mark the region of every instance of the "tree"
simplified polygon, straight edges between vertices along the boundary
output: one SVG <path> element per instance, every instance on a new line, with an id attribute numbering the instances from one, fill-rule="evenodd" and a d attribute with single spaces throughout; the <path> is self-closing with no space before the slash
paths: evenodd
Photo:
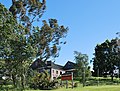
<path id="1" fill-rule="evenodd" d="M 118 59 L 120 59 L 120 32 L 115 33 L 119 36 L 116 38 L 117 42 L 117 48 L 116 52 L 118 53 Z M 117 64 L 119 72 L 118 71 L 118 76 L 120 79 L 120 60 L 117 61 L 118 64 Z"/>
<path id="2" fill-rule="evenodd" d="M 85 54 L 83 54 L 79 52 L 76 51 L 74 52 L 75 56 L 76 66 L 76 70 L 75 75 L 78 77 L 82 77 L 83 81 L 85 80 L 83 79 L 88 79 L 86 78 L 91 76 L 90 67 L 88 65 L 88 56 Z"/>
<path id="3" fill-rule="evenodd" d="M 115 67 L 118 67 L 118 62 L 120 59 L 118 55 L 118 51 L 117 53 L 116 50 L 117 46 L 116 39 L 112 39 L 111 41 L 107 40 L 103 43 L 99 45 L 98 44 L 95 48 L 95 54 L 93 55 L 95 55 L 93 63 L 93 67 L 96 77 L 97 75 L 98 73 L 99 75 L 100 76 L 102 76 L 108 73 L 110 74 L 108 75 L 111 75 L 113 81 L 113 77 L 114 73 L 113 71 L 117 68 Z M 99 74 L 98 72 L 98 68 L 99 70 Z"/>
<path id="4" fill-rule="evenodd" d="M 39 73 L 37 72 L 34 74 L 32 78 L 33 78 L 30 83 L 30 87 L 36 89 L 48 89 L 48 88 L 50 84 L 50 76 L 48 72 L 46 71 Z"/>
<path id="5" fill-rule="evenodd" d="M 37 0 L 12 0 L 12 4 L 10 8 L 9 9 L 10 13 L 11 11 L 13 15 L 16 19 L 20 23 L 24 26 L 26 33 L 30 33 L 28 32 L 30 31 L 32 27 L 32 23 L 36 21 L 40 21 L 39 20 L 42 16 L 46 8 L 46 0 L 41 0 L 43 1 Z"/>
<path id="6" fill-rule="evenodd" d="M 0 46 L 1 50 L 0 57 L 1 60 L 4 65 L 5 69 L 7 69 L 12 78 L 14 86 L 16 87 L 18 82 L 23 89 L 26 84 L 27 71 L 29 68 L 31 63 L 34 58 L 38 59 L 39 57 L 40 61 L 44 61 L 44 62 L 51 57 L 58 57 L 59 55 L 60 46 L 61 44 L 65 44 L 65 42 L 62 42 L 61 39 L 66 37 L 68 29 L 69 28 L 65 28 L 63 25 L 59 26 L 57 20 L 55 19 L 49 19 L 48 24 L 47 21 L 43 20 L 43 24 L 42 27 L 36 26 L 35 27 L 32 23 L 39 19 L 42 15 L 44 13 L 45 7 L 45 0 L 44 0 L 41 2 L 38 0 L 12 0 L 12 5 L 9 10 L 10 10 L 10 12 L 5 8 L 1 5 L 1 16 L 2 16 L 0 20 L 1 25 L 0 34 L 3 36 L 0 36 L 1 40 Z M 9 15 L 6 17 L 4 16 Z M 12 13 L 12 14 L 10 13 L 11 11 Z"/>
<path id="7" fill-rule="evenodd" d="M 25 43 L 29 44 L 32 48 L 36 54 L 36 58 L 40 58 L 40 60 L 45 61 L 52 56 L 54 57 L 58 57 L 59 56 L 58 52 L 60 49 L 60 44 L 65 44 L 66 42 L 59 41 L 61 40 L 61 38 L 67 37 L 66 36 L 68 29 L 69 28 L 65 28 L 62 24 L 62 26 L 59 26 L 57 20 L 55 19 L 49 19 L 49 23 L 48 24 L 46 20 L 41 21 L 43 22 L 43 26 L 41 28 L 38 26 L 34 26 L 32 23 L 36 20 L 38 21 L 40 19 L 44 12 L 46 8 L 46 0 L 42 0 L 42 2 L 38 0 L 12 0 L 12 5 L 9 10 L 20 24 L 23 29 L 20 32 L 21 35 L 26 37 L 24 39 L 23 37 Z"/>
<path id="8" fill-rule="evenodd" d="M 22 72 L 22 70 L 26 67 L 21 66 L 22 63 L 24 63 L 20 61 L 23 60 L 28 60 L 31 56 L 32 55 L 28 55 L 28 53 L 30 53 L 26 50 L 31 50 L 29 46 L 28 48 L 28 45 L 25 45 L 24 40 L 25 42 L 25 37 L 21 35 L 20 34 L 22 30 L 21 25 L 17 23 L 16 19 L 14 19 L 13 15 L 2 5 L 0 3 L 0 11 L 1 9 L 0 16 L 1 16 L 0 19 L 1 20 L 0 23 L 0 36 L 1 34 L 0 39 L 1 39 L 0 46 L 0 60 L 2 64 L 2 70 L 4 70 L 4 71 L 3 75 L 10 74 L 8 75 L 12 77 L 14 86 L 16 86 L 16 81 L 19 80 L 15 78 L 17 78 L 16 75 L 19 76 Z M 27 54 L 25 57 L 23 54 L 27 53 L 25 54 Z M 21 70 L 17 69 L 19 68 L 23 69 Z M 26 66 L 25 62 L 24 65 L 25 66 Z"/>

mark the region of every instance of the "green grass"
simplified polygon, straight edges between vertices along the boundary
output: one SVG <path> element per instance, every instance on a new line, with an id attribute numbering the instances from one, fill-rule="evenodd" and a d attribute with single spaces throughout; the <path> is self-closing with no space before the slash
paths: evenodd
<path id="1" fill-rule="evenodd" d="M 56 89 L 54 90 L 35 90 L 29 89 L 31 90 L 24 90 L 27 91 L 120 91 L 120 85 L 112 85 L 98 86 L 90 86 L 82 87 L 82 85 L 78 86 L 80 87 L 74 88 L 73 89 L 71 88 L 66 89 L 65 87 Z M 4 90 L 2 88 L 0 91 L 18 91 L 16 90 L 12 90 L 14 89 L 9 90 L 11 89 L 7 90 L 8 88 L 9 87 L 5 87 Z M 10 85 L 9 89 L 11 87 Z"/>
<path id="2" fill-rule="evenodd" d="M 25 90 L 28 91 L 120 91 L 120 85 L 108 85 L 104 86 L 88 86 L 84 87 L 80 86 L 81 87 L 73 88 L 74 89 L 70 88 L 66 89 L 67 88 L 61 88 L 54 90 Z"/>
<path id="3" fill-rule="evenodd" d="M 110 77 L 108 78 L 98 77 L 100 78 L 94 77 L 90 78 L 87 82 L 86 80 L 86 85 L 90 83 L 90 85 L 88 86 L 82 87 L 82 84 L 78 84 L 79 86 L 78 87 L 73 89 L 71 88 L 66 89 L 65 87 L 53 90 L 35 90 L 29 89 L 31 90 L 24 90 L 27 91 L 120 91 L 120 80 L 115 78 L 114 77 L 114 81 L 112 82 Z M 0 91 L 19 91 L 16 89 L 14 89 L 12 85 L 2 85 L 4 86 L 0 86 Z M 78 80 L 74 80 L 74 83 L 77 83 L 75 82 L 79 83 L 79 81 Z M 70 88 L 71 85 L 71 81 L 68 81 L 69 85 Z M 99 86 L 97 86 L 98 78 L 99 80 Z M 118 86 L 118 82 L 119 80 L 119 84 Z"/>

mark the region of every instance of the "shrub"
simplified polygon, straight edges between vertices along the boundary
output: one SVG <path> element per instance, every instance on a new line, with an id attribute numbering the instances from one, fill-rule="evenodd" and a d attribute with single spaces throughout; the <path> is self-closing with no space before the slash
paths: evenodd
<path id="1" fill-rule="evenodd" d="M 78 87 L 78 83 L 76 83 L 78 82 L 74 83 L 74 87 Z"/>
<path id="2" fill-rule="evenodd" d="M 43 71 L 45 72 L 38 73 L 33 77 L 31 82 L 29 86 L 30 88 L 37 89 L 45 90 L 58 88 L 60 85 L 60 83 L 56 80 L 50 81 L 50 77 L 47 71 Z"/>
<path id="3" fill-rule="evenodd" d="M 56 80 L 54 80 L 49 83 L 50 85 L 49 84 L 50 88 L 54 89 L 60 87 L 60 83 Z"/>

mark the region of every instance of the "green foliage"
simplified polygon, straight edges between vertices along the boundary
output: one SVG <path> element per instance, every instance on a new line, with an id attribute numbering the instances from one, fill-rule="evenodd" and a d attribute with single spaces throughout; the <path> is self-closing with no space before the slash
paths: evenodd
<path id="1" fill-rule="evenodd" d="M 113 80 L 113 73 L 114 75 L 113 71 L 117 68 L 119 68 L 120 62 L 120 60 L 119 51 L 117 51 L 118 47 L 117 49 L 117 45 L 116 41 L 117 43 L 116 39 L 112 39 L 111 41 L 107 40 L 103 43 L 99 45 L 98 44 L 95 48 L 95 54 L 93 55 L 95 55 L 93 63 L 93 68 L 95 72 L 96 77 L 97 75 L 98 74 L 100 75 L 98 76 L 103 76 L 105 74 L 111 75 Z M 98 72 L 97 74 L 98 70 L 99 68 L 99 74 Z"/>
<path id="2" fill-rule="evenodd" d="M 58 88 L 59 84 L 58 81 L 53 80 L 52 82 L 50 79 L 50 77 L 48 72 L 46 71 L 39 73 L 35 73 L 35 74 L 32 78 L 31 82 L 30 83 L 30 88 L 37 89 L 51 89 Z"/>
<path id="3" fill-rule="evenodd" d="M 21 21 L 21 23 L 24 27 L 25 29 L 26 27 L 26 33 L 28 33 L 31 29 L 32 23 L 36 21 L 40 21 L 39 20 L 42 16 L 46 8 L 46 0 L 42 0 L 42 2 L 39 0 L 12 0 L 12 4 L 10 8 L 9 9 L 10 13 L 11 11 L 13 15 L 19 22 L 20 23 Z"/>
<path id="4" fill-rule="evenodd" d="M 87 81 L 87 77 L 90 77 L 91 76 L 90 67 L 88 65 L 88 56 L 86 54 L 82 54 L 76 51 L 75 52 L 75 57 L 76 65 L 76 69 L 75 76 L 78 77 L 83 77 L 83 73 L 85 70 L 85 76 Z"/>
<path id="5" fill-rule="evenodd" d="M 120 83 L 120 81 L 119 80 L 115 78 L 115 80 L 114 78 L 112 82 L 110 77 L 105 78 L 101 77 L 96 78 L 98 77 L 91 77 L 91 79 L 90 77 L 88 81 L 86 81 L 86 86 L 93 86 L 97 85 L 95 86 L 100 85 L 116 85 Z M 99 83 L 98 84 L 98 82 L 99 82 Z"/>
<path id="6" fill-rule="evenodd" d="M 4 6 L 0 4 L 0 41 L 1 39 L 0 46 L 0 59 L 2 60 L 8 56 L 10 55 L 12 49 L 10 47 L 10 41 L 11 39 L 15 39 L 16 36 L 14 36 L 15 33 L 14 32 L 15 30 L 13 29 L 17 28 L 17 24 L 16 20 L 15 20 L 10 12 L 8 12 L 8 11 Z"/>
<path id="7" fill-rule="evenodd" d="M 42 25 L 41 29 L 38 27 L 33 27 L 33 31 L 31 35 L 30 33 L 30 37 L 28 38 L 28 42 L 31 43 L 31 47 L 32 45 L 35 50 L 36 48 L 36 57 L 43 61 L 45 61 L 51 57 L 57 57 L 59 56 L 58 52 L 59 54 L 60 46 L 58 45 L 63 44 L 60 40 L 62 38 L 66 37 L 67 31 L 69 29 L 65 28 L 63 27 L 65 26 L 60 26 L 57 24 L 57 20 L 55 19 L 50 19 L 48 24 L 44 19 L 43 23 L 43 27 Z M 56 24 L 58 26 L 53 26 Z"/>
<path id="8" fill-rule="evenodd" d="M 9 11 L 2 5 L 0 3 L 0 40 L 1 38 L 0 47 L 0 70 L 3 76 L 4 75 L 8 75 L 10 76 L 13 82 L 15 88 L 16 87 L 24 89 L 27 84 L 30 82 L 26 80 L 29 79 L 28 72 L 28 71 L 33 59 L 38 58 L 42 61 L 44 62 L 51 57 L 58 57 L 59 55 L 60 46 L 61 44 L 65 44 L 67 42 L 62 42 L 61 39 L 66 37 L 68 29 L 69 28 L 65 28 L 63 25 L 59 26 L 57 20 L 55 19 L 49 19 L 49 21 L 48 22 L 44 20 L 43 19 L 43 23 L 42 27 L 32 25 L 34 24 L 32 23 L 36 21 L 34 20 L 39 20 L 44 12 L 46 5 L 46 1 L 44 0 L 42 2 L 38 0 L 12 0 L 12 5 L 9 10 Z"/>
<path id="9" fill-rule="evenodd" d="M 74 87 L 78 87 L 78 84 L 80 83 L 75 82 L 74 85 Z"/>

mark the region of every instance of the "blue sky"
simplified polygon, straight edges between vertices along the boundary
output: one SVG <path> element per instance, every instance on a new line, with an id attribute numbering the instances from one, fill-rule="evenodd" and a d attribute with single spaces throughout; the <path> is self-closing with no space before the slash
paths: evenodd
<path id="1" fill-rule="evenodd" d="M 89 60 L 91 60 L 93 56 L 95 45 L 96 47 L 96 44 L 104 42 L 107 39 L 111 39 L 117 37 L 116 32 L 120 32 L 120 0 L 46 0 L 47 2 L 47 7 L 46 11 L 43 16 L 43 17 L 41 18 L 46 20 L 50 18 L 54 18 L 57 19 L 59 24 L 62 25 L 62 24 L 68 27 L 69 27 L 68 35 L 66 39 L 67 43 L 66 45 L 62 45 L 60 53 L 60 55 L 57 59 L 56 57 L 56 63 L 62 64 L 63 65 L 69 60 L 73 61 L 74 63 L 74 51 L 78 51 L 82 53 L 86 54 L 89 56 Z M 2 3 L 8 7 L 9 7 L 10 3 L 11 0 L 0 0 L 1 4 Z"/>

